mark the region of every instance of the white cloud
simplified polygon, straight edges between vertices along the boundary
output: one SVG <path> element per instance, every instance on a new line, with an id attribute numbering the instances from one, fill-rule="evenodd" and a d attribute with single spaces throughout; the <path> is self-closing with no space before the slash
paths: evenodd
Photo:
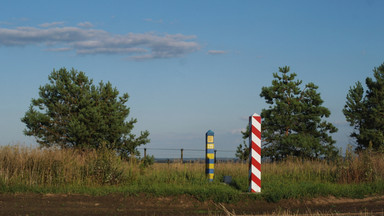
<path id="1" fill-rule="evenodd" d="M 247 130 L 244 128 L 237 128 L 239 129 L 234 129 L 229 132 L 232 134 L 241 134 L 241 132 L 245 132 Z"/>
<path id="2" fill-rule="evenodd" d="M 241 116 L 240 119 L 243 120 L 249 121 L 249 116 Z"/>
<path id="3" fill-rule="evenodd" d="M 68 51 L 73 50 L 72 48 L 68 47 L 60 47 L 62 48 L 57 48 L 45 49 L 46 51 L 59 52 L 64 52 Z"/>
<path id="4" fill-rule="evenodd" d="M 64 24 L 64 22 L 52 22 L 50 23 L 44 23 L 39 25 L 40 27 L 47 28 L 51 27 L 60 26 Z"/>
<path id="5" fill-rule="evenodd" d="M 83 23 L 78 23 L 78 26 L 80 27 L 87 28 L 91 28 L 95 26 L 91 23 L 89 22 L 81 22 Z"/>
<path id="6" fill-rule="evenodd" d="M 12 23 L 4 21 L 0 21 L 0 25 L 12 25 Z"/>
<path id="7" fill-rule="evenodd" d="M 338 121 L 332 122 L 333 124 L 337 126 L 342 127 L 351 126 L 349 125 L 351 124 L 346 121 L 341 120 L 343 121 Z"/>
<path id="8" fill-rule="evenodd" d="M 144 19 L 144 21 L 154 23 L 162 24 L 163 22 L 163 20 L 162 19 L 156 20 L 150 19 L 152 18 L 146 18 L 148 19 Z"/>
<path id="9" fill-rule="evenodd" d="M 129 56 L 129 59 L 138 60 L 144 60 L 164 58 L 172 58 L 184 56 L 200 49 L 200 45 L 194 41 L 197 36 L 177 34 L 172 35 L 168 34 L 163 35 L 152 33 L 143 33 L 113 34 L 103 30 L 93 29 L 87 29 L 76 27 L 57 27 L 47 28 L 23 27 L 15 28 L 0 28 L 0 46 L 20 46 L 44 44 L 49 47 L 55 47 L 45 50 L 54 51 L 60 51 L 73 50 L 78 54 L 84 55 L 95 54 L 116 54 Z M 83 22 L 82 26 L 87 26 Z M 44 25 L 49 26 L 50 24 Z"/>
<path id="10" fill-rule="evenodd" d="M 220 50 L 209 50 L 207 53 L 211 55 L 215 55 L 226 54 L 227 52 L 228 51 Z"/>

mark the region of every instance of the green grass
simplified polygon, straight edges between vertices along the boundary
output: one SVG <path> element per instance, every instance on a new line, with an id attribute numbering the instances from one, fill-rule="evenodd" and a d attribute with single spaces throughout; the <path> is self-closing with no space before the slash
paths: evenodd
<path id="1" fill-rule="evenodd" d="M 110 194 L 122 194 L 128 196 L 143 194 L 150 196 L 176 196 L 184 194 L 190 195 L 201 201 L 211 200 L 215 202 L 223 202 L 230 203 L 245 199 L 260 199 L 272 202 L 277 202 L 282 199 L 307 199 L 322 196 L 330 196 L 356 198 L 378 194 L 384 194 L 384 157 L 367 152 L 361 155 L 351 155 L 347 159 L 334 162 L 311 160 L 298 160 L 292 159 L 277 163 L 266 163 L 262 165 L 262 194 L 248 194 L 248 165 L 237 163 L 221 163 L 215 165 L 215 180 L 209 183 L 206 177 L 204 164 L 188 163 L 155 164 L 146 168 L 140 165 L 139 161 L 125 162 L 112 153 L 107 151 L 78 152 L 69 150 L 34 149 L 16 146 L 0 147 L 0 193 L 61 193 L 84 194 L 99 196 Z M 232 183 L 228 185 L 222 183 L 223 176 L 232 176 Z"/>
<path id="2" fill-rule="evenodd" d="M 359 198 L 363 198 L 366 196 L 380 194 L 384 194 L 384 181 L 379 181 L 367 183 L 351 184 L 342 184 L 327 182 L 320 182 L 305 181 L 301 182 L 269 182 L 264 184 L 262 196 L 265 200 L 272 202 L 276 202 L 282 199 L 305 199 L 317 197 L 332 196 L 338 197 Z"/>

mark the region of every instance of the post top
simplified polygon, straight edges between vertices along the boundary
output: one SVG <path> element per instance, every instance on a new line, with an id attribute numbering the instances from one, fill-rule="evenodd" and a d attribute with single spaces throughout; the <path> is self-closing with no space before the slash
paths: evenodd
<path id="1" fill-rule="evenodd" d="M 255 113 L 251 116 L 261 116 L 259 114 Z"/>
<path id="2" fill-rule="evenodd" d="M 214 136 L 214 132 L 212 130 L 208 130 L 206 134 L 206 136 Z"/>

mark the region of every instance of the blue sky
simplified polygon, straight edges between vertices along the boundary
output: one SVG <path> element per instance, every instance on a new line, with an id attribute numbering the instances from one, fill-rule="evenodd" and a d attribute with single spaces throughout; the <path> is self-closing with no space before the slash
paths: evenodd
<path id="1" fill-rule="evenodd" d="M 131 109 L 131 117 L 139 119 L 134 131 L 149 130 L 151 141 L 147 148 L 179 148 L 204 149 L 204 134 L 210 129 L 215 132 L 215 149 L 235 150 L 241 140 L 240 130 L 247 125 L 247 116 L 257 113 L 268 106 L 259 96 L 262 87 L 271 85 L 272 75 L 279 67 L 288 65 L 304 83 L 313 82 L 318 86 L 325 106 L 331 110 L 332 116 L 327 120 L 339 127 L 339 132 L 333 136 L 337 141 L 336 147 L 344 147 L 349 143 L 353 144 L 348 135 L 351 129 L 346 122 L 342 112 L 348 88 L 357 81 L 364 81 L 366 77 L 372 76 L 372 69 L 384 63 L 384 19 L 382 12 L 384 1 L 374 0 L 346 1 L 295 1 L 111 1 L 4 1 L 0 2 L 0 145 L 16 144 L 35 145 L 34 139 L 23 135 L 24 126 L 20 119 L 28 108 L 31 98 L 38 97 L 38 86 L 46 84 L 51 70 L 66 67 L 83 71 L 96 82 L 109 80 L 121 93 L 128 92 L 131 98 L 127 104 Z M 154 152 L 155 157 L 163 157 L 173 154 L 176 158 L 180 152 Z M 223 156 L 233 156 L 234 153 L 223 153 Z"/>

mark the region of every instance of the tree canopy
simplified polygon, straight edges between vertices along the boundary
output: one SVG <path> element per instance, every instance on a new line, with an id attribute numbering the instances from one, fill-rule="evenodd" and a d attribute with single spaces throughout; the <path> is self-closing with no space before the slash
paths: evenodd
<path id="1" fill-rule="evenodd" d="M 367 77 L 365 81 L 367 88 L 365 95 L 363 86 L 359 81 L 355 83 L 355 85 L 350 88 L 346 98 L 346 103 L 343 110 L 346 119 L 355 130 L 349 135 L 356 140 L 357 144 L 356 150 L 366 149 L 371 145 L 375 151 L 381 148 L 384 148 L 384 79 L 384 63 L 378 67 L 373 69 L 373 78 Z"/>
<path id="2" fill-rule="evenodd" d="M 302 81 L 294 79 L 297 75 L 294 73 L 290 73 L 290 68 L 287 66 L 279 68 L 279 73 L 273 73 L 272 85 L 268 87 L 263 87 L 260 96 L 266 100 L 266 103 L 270 105 L 268 109 L 263 109 L 261 113 L 262 121 L 263 156 L 267 156 L 273 159 L 279 160 L 289 156 L 293 156 L 309 158 L 326 157 L 330 157 L 337 154 L 337 150 L 334 146 L 335 142 L 329 134 L 337 132 L 337 128 L 322 118 L 330 117 L 330 112 L 327 108 L 322 106 L 323 101 L 317 91 L 318 87 L 312 83 L 308 83 L 303 88 L 301 87 Z"/>
<path id="3" fill-rule="evenodd" d="M 137 120 L 133 118 L 128 121 L 126 121 L 131 109 L 125 105 L 129 97 L 127 93 L 119 97 L 119 92 L 110 82 L 104 83 L 102 81 L 97 85 L 93 85 L 93 80 L 88 78 L 83 72 L 72 69 L 69 72 L 65 67 L 59 70 L 54 70 L 48 77 L 49 83 L 39 88 L 39 98 L 33 99 L 29 109 L 21 120 L 26 124 L 25 134 L 29 136 L 34 136 L 39 144 L 44 147 L 57 146 L 63 148 L 73 148 L 82 149 L 99 148 L 103 146 L 117 151 L 121 156 L 126 157 L 137 154 L 137 147 L 149 142 L 149 131 L 140 132 L 138 137 L 131 132 Z"/>

